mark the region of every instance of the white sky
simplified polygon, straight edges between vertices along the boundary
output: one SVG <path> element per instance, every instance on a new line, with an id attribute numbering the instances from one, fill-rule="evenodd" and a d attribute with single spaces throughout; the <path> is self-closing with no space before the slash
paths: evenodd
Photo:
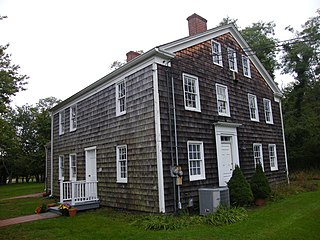
<path id="1" fill-rule="evenodd" d="M 188 31 L 186 18 L 195 12 L 208 20 L 207 25 L 209 29 L 215 27 L 223 18 L 228 16 L 238 20 L 237 24 L 242 28 L 260 20 L 266 22 L 273 21 L 277 24 L 276 35 L 281 41 L 292 37 L 284 29 L 288 24 L 297 29 L 310 17 L 316 16 L 316 9 L 320 7 L 320 0 L 240 0 L 219 1 L 215 0 L 162 0 L 158 1 L 146 0 L 117 0 L 113 1 L 97 0 L 0 0 L 0 15 L 9 17 L 0 22 L 0 45 L 11 44 L 7 52 L 12 54 L 12 62 L 21 66 L 21 73 L 29 76 L 27 90 L 18 94 L 13 99 L 13 104 L 21 106 L 27 103 L 34 104 L 41 98 L 53 96 L 62 100 L 67 98 L 110 72 L 109 66 L 115 60 L 125 60 L 127 52 L 131 50 L 144 50 L 145 52 L 154 47 L 187 36 Z M 276 79 L 280 84 L 287 77 L 278 75 Z"/>

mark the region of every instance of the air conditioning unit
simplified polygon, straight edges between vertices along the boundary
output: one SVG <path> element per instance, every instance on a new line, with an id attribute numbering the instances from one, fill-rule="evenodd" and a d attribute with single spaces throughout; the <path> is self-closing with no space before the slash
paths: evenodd
<path id="1" fill-rule="evenodd" d="M 217 209 L 219 205 L 226 207 L 230 207 L 229 189 L 226 187 L 222 187 L 220 188 L 201 188 L 197 191 L 199 191 L 199 201 L 200 215 L 207 215 L 207 214 L 216 212 Z"/>

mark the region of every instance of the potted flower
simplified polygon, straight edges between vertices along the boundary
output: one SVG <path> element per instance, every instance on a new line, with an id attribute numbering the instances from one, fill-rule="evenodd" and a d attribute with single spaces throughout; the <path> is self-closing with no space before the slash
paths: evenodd
<path id="1" fill-rule="evenodd" d="M 43 203 L 40 207 L 39 205 L 35 210 L 35 213 L 38 214 L 46 212 L 48 207 L 47 206 L 47 205 Z"/>
<path id="2" fill-rule="evenodd" d="M 70 216 L 72 217 L 76 215 L 77 209 L 77 208 L 72 207 L 69 203 L 65 202 L 67 203 L 63 203 L 58 206 L 59 211 L 61 212 L 63 216 Z"/>

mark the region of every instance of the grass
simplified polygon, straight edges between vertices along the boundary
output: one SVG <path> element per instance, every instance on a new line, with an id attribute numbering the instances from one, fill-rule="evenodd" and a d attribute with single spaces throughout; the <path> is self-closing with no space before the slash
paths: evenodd
<path id="1" fill-rule="evenodd" d="M 178 231 L 147 231 L 132 224 L 136 220 L 144 216 L 130 214 L 106 208 L 80 213 L 74 218 L 63 217 L 10 226 L 0 229 L 0 239 L 104 239 L 206 239 L 317 239 L 319 235 L 320 221 L 317 216 L 320 216 L 320 190 L 313 192 L 307 192 L 296 194 L 275 202 L 270 202 L 264 207 L 251 209 L 247 220 L 233 224 L 220 227 L 215 227 L 206 224 L 194 225 L 179 229 Z"/>
<path id="2" fill-rule="evenodd" d="M 299 191 L 274 201 L 269 201 L 266 206 L 258 208 L 249 209 L 247 219 L 243 221 L 228 225 L 217 227 L 206 224 L 191 224 L 174 231 L 170 230 L 152 231 L 144 229 L 134 224 L 137 220 L 145 218 L 146 216 L 131 214 L 106 208 L 101 208 L 97 210 L 78 213 L 75 218 L 63 217 L 10 226 L 4 228 L 0 228 L 0 239 L 90 239 L 250 239 L 319 239 L 320 219 L 320 189 L 311 192 Z"/>
<path id="3" fill-rule="evenodd" d="M 1 185 L 0 186 L 0 200 L 6 198 L 25 195 L 30 194 L 43 192 L 44 190 L 44 184 L 42 183 L 17 183 L 19 184 Z"/>

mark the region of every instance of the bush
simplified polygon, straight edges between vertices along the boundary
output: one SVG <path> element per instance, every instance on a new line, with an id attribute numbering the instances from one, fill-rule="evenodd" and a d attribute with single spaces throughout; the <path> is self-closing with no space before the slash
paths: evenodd
<path id="1" fill-rule="evenodd" d="M 207 224 L 215 226 L 219 226 L 226 225 L 241 221 L 248 217 L 247 212 L 244 208 L 232 208 L 228 209 L 228 208 L 219 207 L 215 213 L 209 214 L 205 216 L 194 215 L 190 216 L 186 215 L 181 216 L 169 215 L 153 215 L 144 217 L 134 222 L 133 221 L 133 225 L 144 229 L 145 230 L 157 231 L 166 230 L 176 230 L 190 226 L 195 225 L 203 224 Z"/>
<path id="2" fill-rule="evenodd" d="M 239 166 L 236 166 L 231 178 L 228 183 L 228 185 L 230 196 L 230 203 L 235 206 L 245 206 L 251 204 L 253 200 L 253 195 L 249 184 L 245 178 Z"/>
<path id="3" fill-rule="evenodd" d="M 250 183 L 251 189 L 255 200 L 258 199 L 265 199 L 269 197 L 271 192 L 271 189 L 267 179 L 260 164 L 257 164 L 255 173 L 252 177 Z"/>
<path id="4" fill-rule="evenodd" d="M 243 220 L 247 218 L 248 216 L 247 211 L 243 208 L 232 208 L 228 209 L 221 207 L 219 207 L 215 213 L 207 215 L 205 218 L 205 223 L 216 226 L 219 226 L 232 224 Z"/>

